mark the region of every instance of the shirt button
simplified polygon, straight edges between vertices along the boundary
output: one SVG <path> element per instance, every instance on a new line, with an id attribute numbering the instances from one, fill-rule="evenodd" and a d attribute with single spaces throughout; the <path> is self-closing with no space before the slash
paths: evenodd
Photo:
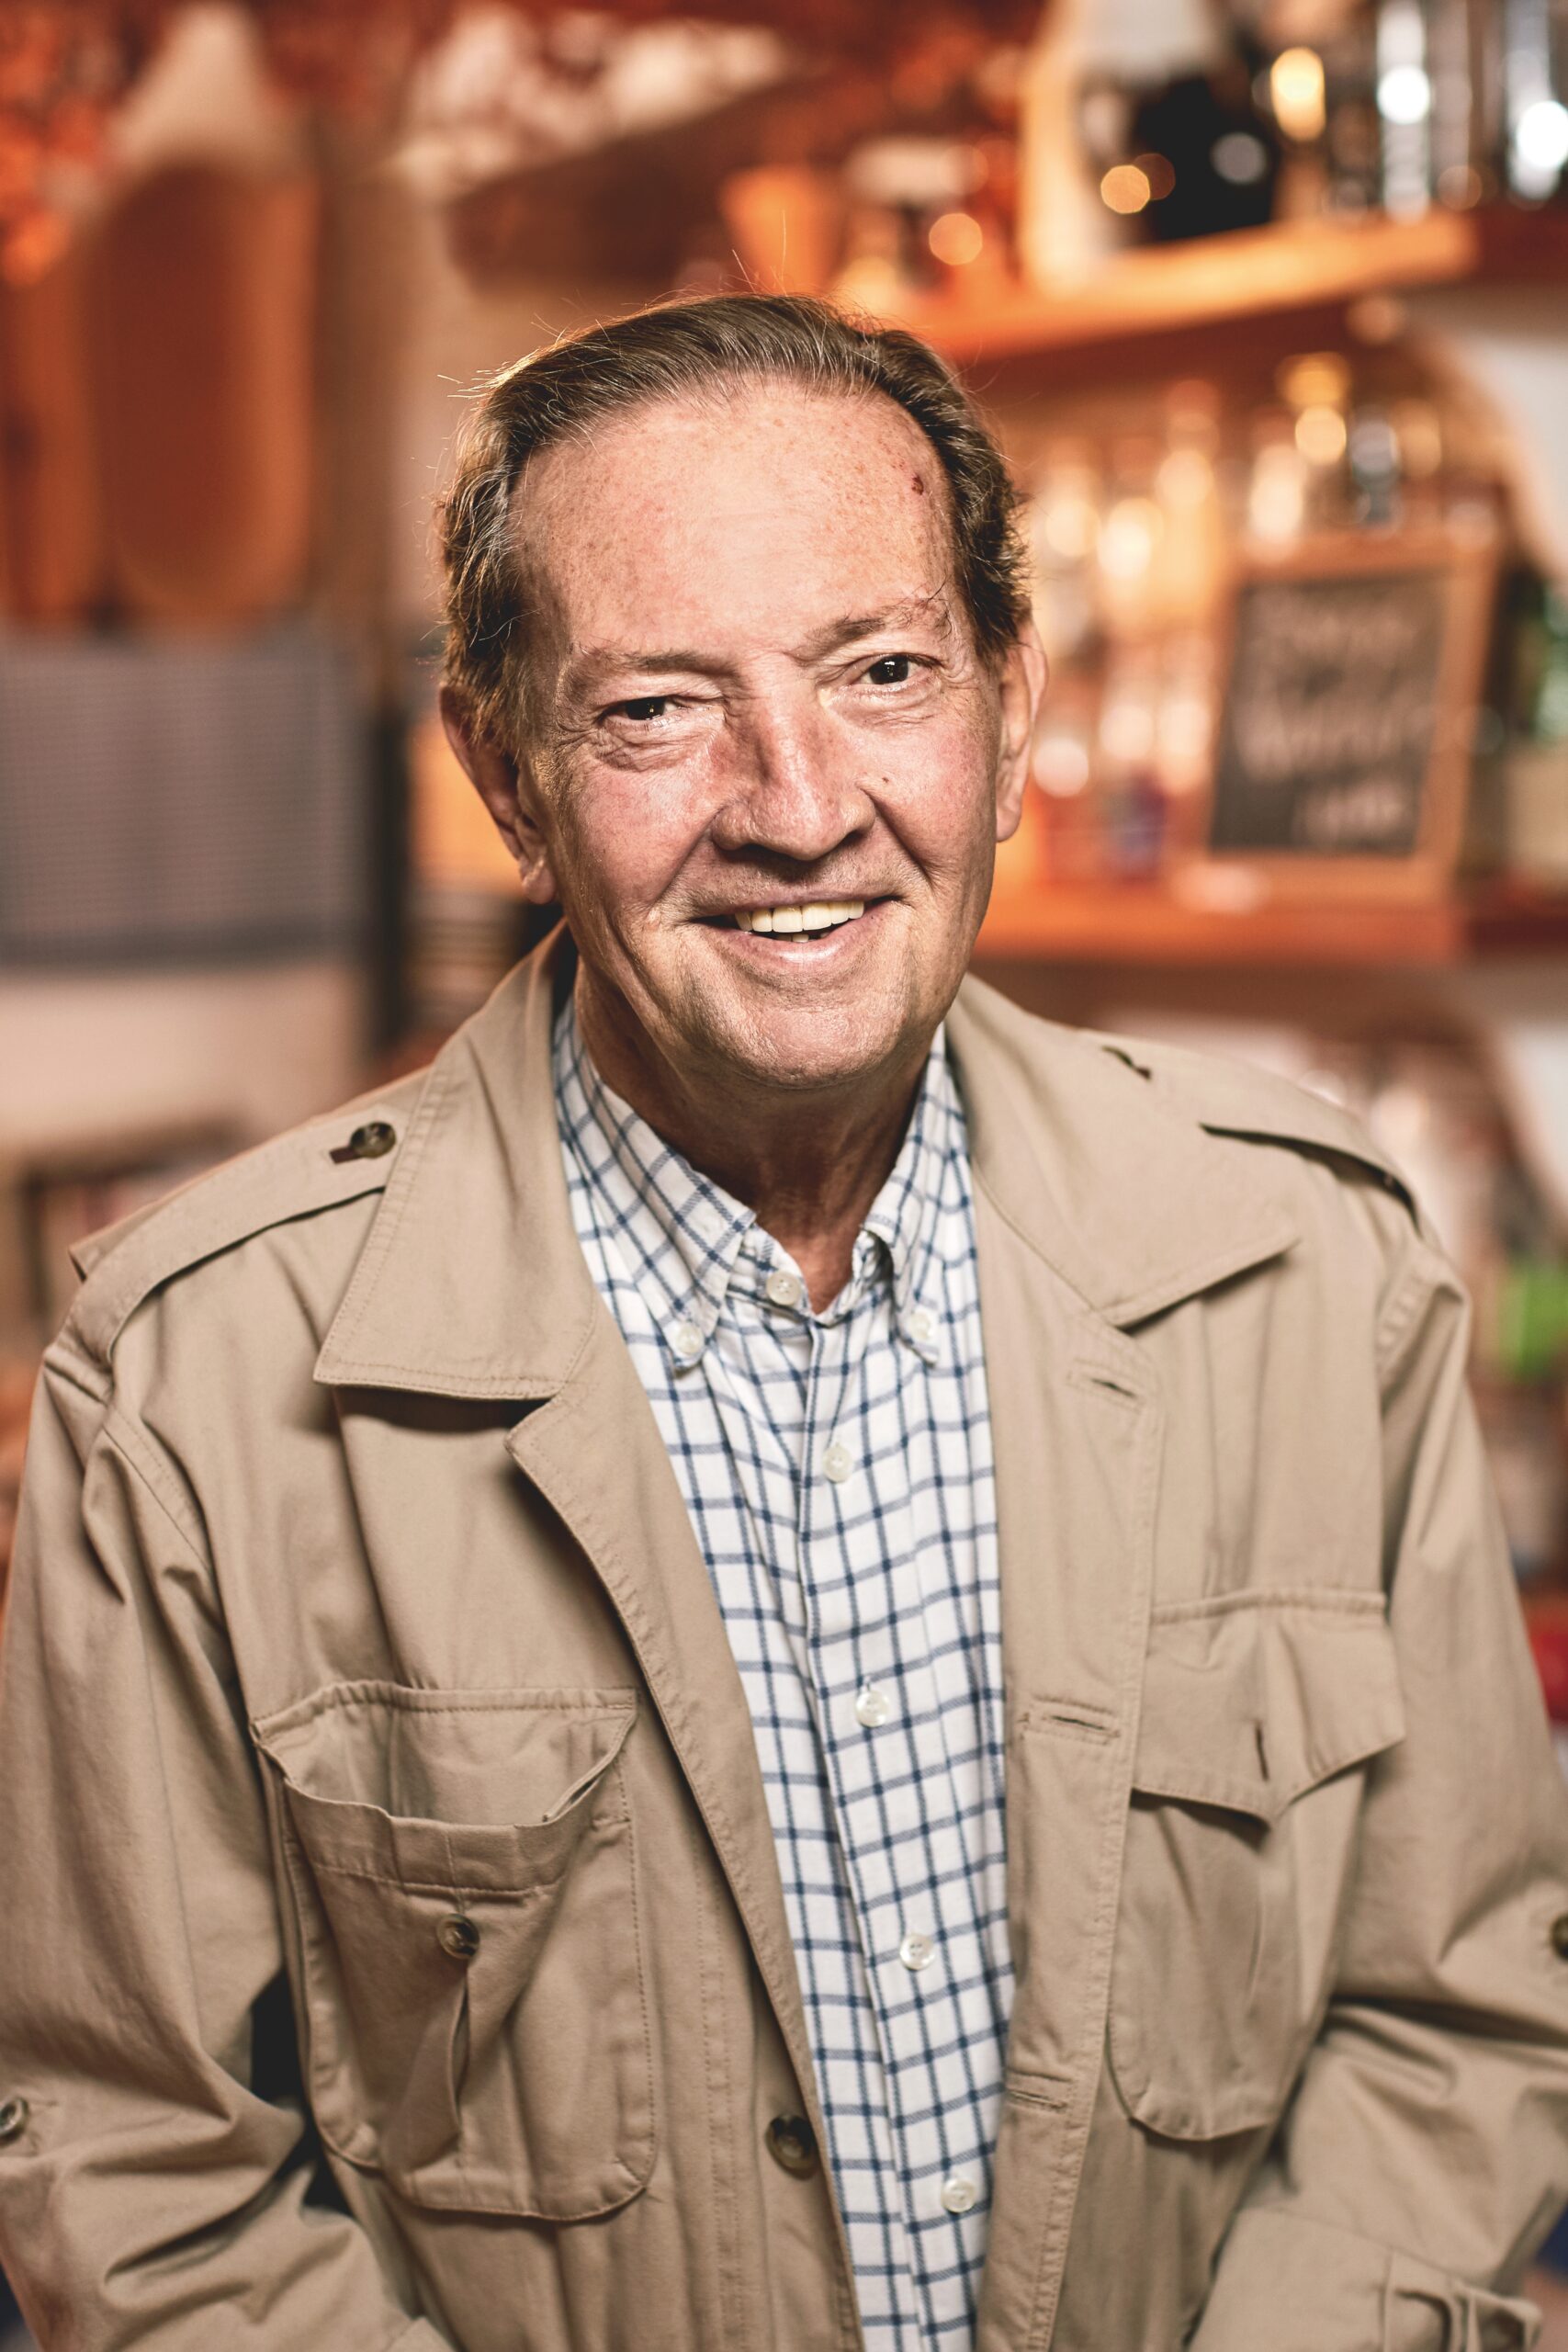
<path id="1" fill-rule="evenodd" d="M 821 1467 L 826 1477 L 835 1484 L 841 1483 L 849 1477 L 853 1467 L 852 1459 L 849 1451 L 841 1442 L 835 1441 L 828 1446 L 822 1457 Z"/>
<path id="2" fill-rule="evenodd" d="M 962 2214 L 970 2211 L 976 2204 L 978 2193 L 976 2184 L 970 2177 L 956 2172 L 949 2175 L 943 2182 L 941 2192 L 942 2204 L 950 2213 Z"/>
<path id="3" fill-rule="evenodd" d="M 924 1344 L 930 1342 L 935 1335 L 936 1324 L 934 1316 L 924 1307 L 916 1309 L 909 1315 L 908 1327 L 911 1337 L 918 1342 Z"/>
<path id="4" fill-rule="evenodd" d="M 782 2168 L 797 2178 L 808 2177 L 817 2171 L 818 2163 L 818 2148 L 814 2132 L 807 2120 L 797 2115 L 784 2115 L 774 2118 L 767 2126 L 766 2141 L 770 2153 Z"/>
<path id="5" fill-rule="evenodd" d="M 30 2112 L 28 2101 L 20 2096 L 9 2096 L 0 2102 L 0 2144 L 7 2143 L 19 2136 L 26 2127 Z"/>
<path id="6" fill-rule="evenodd" d="M 909 1931 L 904 1936 L 899 1948 L 899 1957 L 904 1966 L 912 1973 L 919 1973 L 930 1965 L 935 1955 L 935 1943 L 931 1938 L 919 1931 Z"/>
<path id="7" fill-rule="evenodd" d="M 441 1919 L 436 1929 L 436 1939 L 443 1951 L 454 1960 L 468 1962 L 475 1956 L 479 1947 L 480 1936 L 479 1928 L 473 1921 L 460 1915 L 452 1915 Z"/>
<path id="8" fill-rule="evenodd" d="M 678 1326 L 673 1335 L 673 1345 L 678 1355 L 686 1360 L 694 1360 L 701 1352 L 704 1342 L 701 1328 L 694 1321 L 687 1320 Z"/>
<path id="9" fill-rule="evenodd" d="M 878 1728 L 888 1720 L 892 1713 L 892 1702 L 880 1687 L 868 1683 L 860 1691 L 854 1702 L 854 1712 L 861 1725 L 869 1728 Z"/>
<path id="10" fill-rule="evenodd" d="M 775 1269 L 767 1276 L 764 1287 L 766 1296 L 772 1304 L 782 1308 L 795 1308 L 799 1302 L 802 1293 L 802 1286 L 797 1277 L 783 1269 Z"/>

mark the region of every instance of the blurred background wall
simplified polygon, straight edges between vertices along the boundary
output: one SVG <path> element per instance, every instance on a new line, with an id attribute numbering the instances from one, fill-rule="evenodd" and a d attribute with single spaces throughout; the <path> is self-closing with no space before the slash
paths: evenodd
<path id="1" fill-rule="evenodd" d="M 0 38 L 0 1556 L 38 1348 L 70 1295 L 69 1242 L 237 1148 L 419 1059 L 486 994 L 526 938 L 513 876 L 434 725 L 432 506 L 468 388 L 568 327 L 679 291 L 750 286 L 814 290 L 927 334 L 978 391 L 1013 458 L 1053 672 L 1023 830 L 1004 854 L 978 961 L 999 986 L 1055 1018 L 1179 1035 L 1262 1061 L 1361 1112 L 1416 1180 L 1477 1296 L 1474 1375 L 1548 1702 L 1568 1725 L 1568 0 L 829 0 L 459 6 L 453 0 L 11 0 Z"/>

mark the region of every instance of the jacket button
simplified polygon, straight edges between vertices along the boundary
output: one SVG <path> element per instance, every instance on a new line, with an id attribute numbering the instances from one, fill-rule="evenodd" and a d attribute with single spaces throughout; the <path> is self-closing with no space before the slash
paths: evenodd
<path id="1" fill-rule="evenodd" d="M 1550 1933 L 1551 1946 L 1556 1957 L 1568 1961 L 1568 1913 L 1560 1916 L 1553 1921 Z"/>
<path id="2" fill-rule="evenodd" d="M 815 2134 L 808 2120 L 797 2115 L 774 2117 L 767 2127 L 766 2139 L 770 2153 L 782 2168 L 797 2178 L 807 2178 L 818 2169 L 818 2154 Z"/>
<path id="3" fill-rule="evenodd" d="M 473 1921 L 460 1915 L 450 1915 L 440 1921 L 436 1929 L 436 1937 L 441 1949 L 452 1959 L 462 1962 L 468 1962 L 477 1954 L 480 1941 L 479 1929 Z"/>
<path id="4" fill-rule="evenodd" d="M 29 2114 L 28 2102 L 19 2096 L 12 2096 L 0 2102 L 0 2144 L 7 2143 L 19 2136 L 26 2127 Z"/>

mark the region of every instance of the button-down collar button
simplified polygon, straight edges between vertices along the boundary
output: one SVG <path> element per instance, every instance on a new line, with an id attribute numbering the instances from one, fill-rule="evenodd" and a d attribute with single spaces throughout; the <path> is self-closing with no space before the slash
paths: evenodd
<path id="1" fill-rule="evenodd" d="M 908 1328 L 911 1338 L 918 1343 L 924 1345 L 931 1342 L 935 1336 L 936 1321 L 931 1312 L 924 1307 L 916 1307 L 908 1317 Z"/>
<path id="2" fill-rule="evenodd" d="M 679 1324 L 673 1335 L 673 1344 L 676 1353 L 685 1361 L 693 1361 L 701 1353 L 704 1343 L 704 1337 L 701 1328 L 696 1322 L 688 1319 Z"/>
<path id="3" fill-rule="evenodd" d="M 853 1467 L 852 1459 L 847 1447 L 836 1440 L 828 1446 L 822 1457 L 821 1467 L 826 1477 L 835 1484 L 841 1483 L 849 1477 Z"/>
<path id="4" fill-rule="evenodd" d="M 978 2193 L 976 2184 L 969 2176 L 955 2172 L 947 2176 L 942 2184 L 941 2193 L 942 2203 L 950 2213 L 962 2214 L 969 2211 L 976 2204 Z"/>
<path id="5" fill-rule="evenodd" d="M 1550 1939 L 1554 1954 L 1560 1959 L 1568 1961 L 1568 1912 L 1554 1918 L 1550 1932 Z"/>
<path id="6" fill-rule="evenodd" d="M 892 1702 L 886 1691 L 874 1684 L 867 1683 L 859 1692 L 854 1702 L 854 1711 L 859 1723 L 866 1728 L 877 1728 L 886 1723 L 892 1712 Z"/>
<path id="7" fill-rule="evenodd" d="M 809 2177 L 818 2170 L 819 2162 L 816 2136 L 808 2120 L 797 2115 L 776 2116 L 768 2125 L 765 2137 L 769 2152 L 784 2170 L 798 2178 Z"/>
<path id="8" fill-rule="evenodd" d="M 904 1936 L 899 1948 L 899 1958 L 905 1967 L 912 1973 L 921 1972 L 930 1965 L 935 1955 L 935 1943 L 931 1938 L 921 1932 L 911 1930 Z"/>
<path id="9" fill-rule="evenodd" d="M 801 1283 L 795 1275 L 783 1269 L 775 1269 L 768 1274 L 764 1286 L 767 1298 L 773 1306 L 787 1309 L 796 1307 L 803 1293 Z"/>
<path id="10" fill-rule="evenodd" d="M 480 1934 L 478 1926 L 470 1919 L 460 1915 L 450 1915 L 441 1920 L 436 1928 L 436 1937 L 441 1949 L 452 1959 L 465 1962 L 474 1958 L 479 1947 Z"/>
<path id="11" fill-rule="evenodd" d="M 28 2101 L 20 2096 L 9 2096 L 0 2102 L 0 2144 L 7 2143 L 19 2136 L 26 2127 L 30 2112 Z"/>
<path id="12" fill-rule="evenodd" d="M 355 1129 L 346 1143 L 332 1150 L 329 1156 L 336 1163 L 363 1159 L 373 1159 L 384 1156 L 394 1148 L 397 1140 L 395 1129 L 386 1121 L 370 1121 Z"/>

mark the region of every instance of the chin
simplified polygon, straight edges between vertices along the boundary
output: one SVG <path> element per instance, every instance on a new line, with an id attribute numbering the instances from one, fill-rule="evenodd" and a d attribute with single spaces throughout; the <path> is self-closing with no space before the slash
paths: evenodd
<path id="1" fill-rule="evenodd" d="M 863 1017 L 847 1019 L 829 1008 L 806 1006 L 787 1017 L 754 1022 L 713 1041 L 720 1056 L 730 1063 L 738 1079 L 787 1092 L 818 1092 L 870 1080 L 895 1064 L 924 1051 L 939 1015 L 924 1026 L 908 1019 L 869 1023 Z"/>

